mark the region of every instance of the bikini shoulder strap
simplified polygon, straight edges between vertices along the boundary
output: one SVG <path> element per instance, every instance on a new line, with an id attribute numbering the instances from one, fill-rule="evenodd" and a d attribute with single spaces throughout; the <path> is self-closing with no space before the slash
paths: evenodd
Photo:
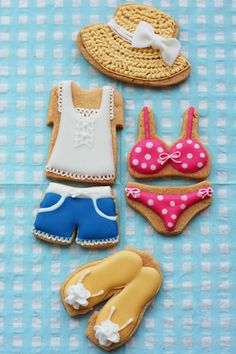
<path id="1" fill-rule="evenodd" d="M 189 139 L 192 137 L 193 129 L 194 120 L 195 114 L 195 109 L 194 107 L 190 107 L 188 110 L 187 115 L 187 125 L 186 134 L 186 138 Z"/>
<path id="2" fill-rule="evenodd" d="M 145 105 L 141 111 L 140 110 L 139 118 L 138 137 L 139 140 L 146 139 L 151 139 L 156 137 L 156 130 L 154 117 L 152 109 L 146 106 Z"/>
<path id="3" fill-rule="evenodd" d="M 150 139 L 150 134 L 149 119 L 149 113 L 148 108 L 149 107 L 145 106 L 143 108 L 143 113 L 144 125 L 145 137 L 146 139 Z"/>

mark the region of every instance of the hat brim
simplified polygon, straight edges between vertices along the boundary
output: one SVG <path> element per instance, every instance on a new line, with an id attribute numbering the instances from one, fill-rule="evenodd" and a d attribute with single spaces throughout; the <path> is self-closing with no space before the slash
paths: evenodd
<path id="1" fill-rule="evenodd" d="M 124 41 L 105 24 L 99 25 L 91 25 L 86 27 L 79 32 L 77 40 L 78 47 L 86 59 L 97 69 L 104 74 L 115 79 L 130 83 L 147 86 L 158 87 L 163 87 L 177 84 L 187 79 L 190 73 L 191 65 L 182 54 L 179 55 L 172 66 L 167 65 L 162 58 L 160 51 L 152 48 L 148 48 L 140 49 L 132 48 L 130 44 Z M 178 32 L 178 25 L 176 28 L 176 36 Z"/>

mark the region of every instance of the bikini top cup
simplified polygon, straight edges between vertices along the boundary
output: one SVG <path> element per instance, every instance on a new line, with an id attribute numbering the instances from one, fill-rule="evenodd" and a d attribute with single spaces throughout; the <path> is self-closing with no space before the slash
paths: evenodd
<path id="1" fill-rule="evenodd" d="M 140 115 L 138 142 L 134 146 L 130 152 L 128 159 L 129 171 L 132 176 L 136 178 L 154 178 L 166 176 L 182 176 L 192 178 L 205 178 L 209 175 L 210 169 L 210 157 L 207 151 L 200 141 L 198 134 L 198 113 L 193 107 L 189 108 L 185 113 L 183 123 L 181 136 L 179 138 L 172 146 L 167 146 L 156 134 L 154 117 L 151 109 L 144 107 Z"/>

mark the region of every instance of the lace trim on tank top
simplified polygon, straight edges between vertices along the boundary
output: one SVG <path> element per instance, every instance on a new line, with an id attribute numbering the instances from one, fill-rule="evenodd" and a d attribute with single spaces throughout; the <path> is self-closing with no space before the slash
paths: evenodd
<path id="1" fill-rule="evenodd" d="M 79 180 L 98 181 L 109 181 L 115 178 L 115 173 L 111 174 L 98 176 L 94 176 L 78 174 L 61 170 L 50 167 L 46 167 L 46 171 L 49 172 L 59 175 L 63 177 L 74 178 L 72 179 Z"/>

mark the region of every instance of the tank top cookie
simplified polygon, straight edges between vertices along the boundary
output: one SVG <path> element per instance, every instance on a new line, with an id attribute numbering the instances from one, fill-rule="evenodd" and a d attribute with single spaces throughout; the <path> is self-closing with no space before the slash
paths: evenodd
<path id="1" fill-rule="evenodd" d="M 112 143 L 111 124 L 111 120 L 114 119 L 114 90 L 108 86 L 103 86 L 101 104 L 99 109 L 89 109 L 81 107 L 75 107 L 73 102 L 71 81 L 62 81 L 58 87 L 58 110 L 61 114 L 60 123 L 57 137 L 46 167 L 46 171 L 69 179 L 99 181 L 112 179 L 115 175 L 115 167 Z"/>

